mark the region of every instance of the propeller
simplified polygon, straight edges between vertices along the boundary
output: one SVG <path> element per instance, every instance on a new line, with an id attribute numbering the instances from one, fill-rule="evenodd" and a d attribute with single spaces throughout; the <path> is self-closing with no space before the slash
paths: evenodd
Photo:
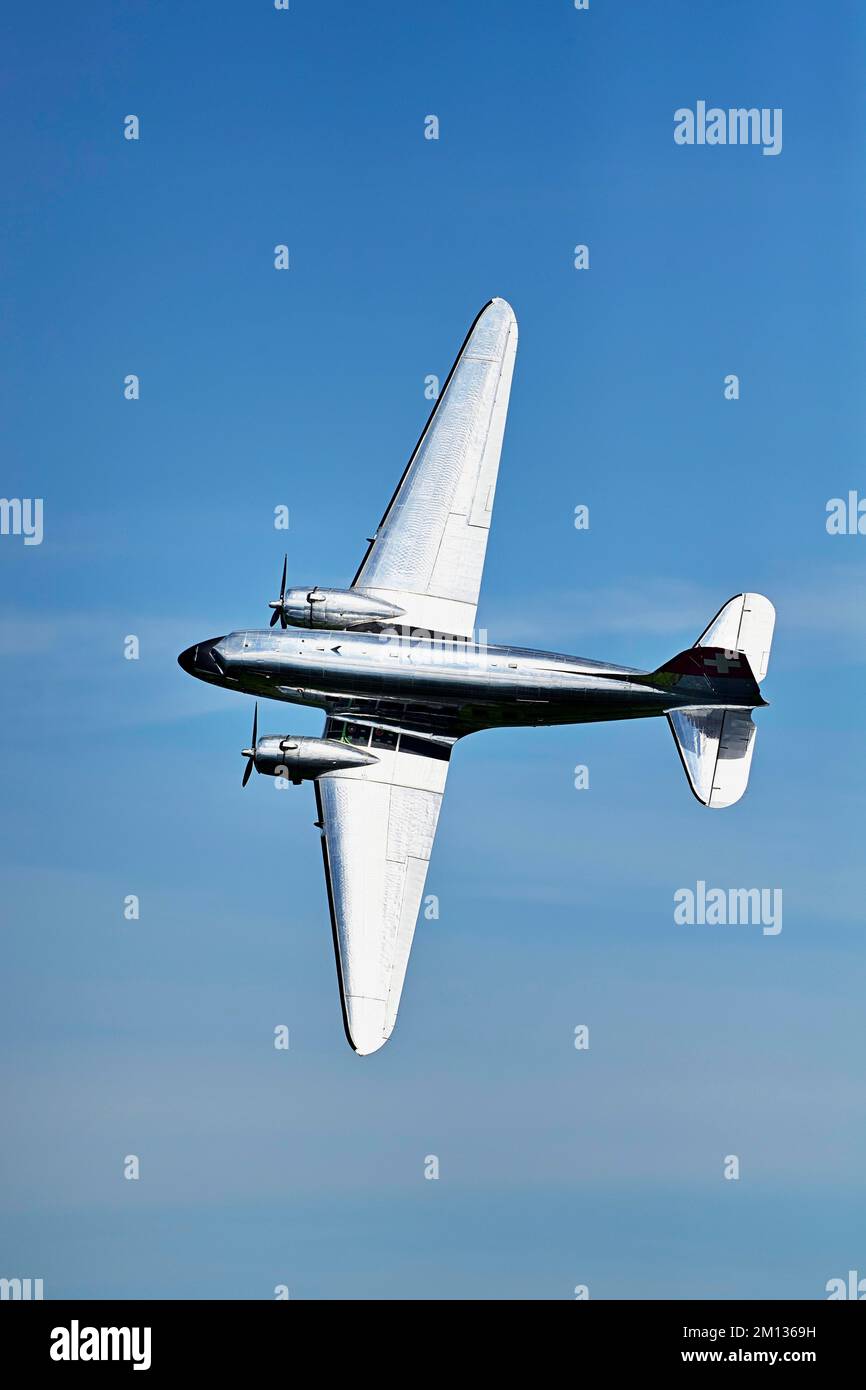
<path id="1" fill-rule="evenodd" d="M 285 555 L 281 582 L 280 596 L 278 601 L 273 601 L 268 605 L 274 610 L 270 622 L 270 626 L 273 627 L 279 619 L 282 629 L 285 630 L 288 625 L 284 611 L 287 571 L 287 555 Z"/>
<path id="2" fill-rule="evenodd" d="M 251 747 L 242 750 L 242 755 L 248 759 L 244 772 L 242 782 L 242 787 L 245 787 L 253 770 L 257 740 L 257 702 L 255 704 L 253 726 L 252 732 Z"/>

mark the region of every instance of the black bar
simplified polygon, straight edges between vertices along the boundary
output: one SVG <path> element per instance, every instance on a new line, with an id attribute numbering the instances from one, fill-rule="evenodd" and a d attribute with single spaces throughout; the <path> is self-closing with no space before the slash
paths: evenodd
<path id="1" fill-rule="evenodd" d="M 412 1360 L 420 1347 L 427 1376 L 441 1355 L 444 1367 L 455 1362 L 455 1343 L 442 1333 L 456 1327 L 467 1358 L 484 1355 L 486 1376 L 500 1359 L 507 1369 L 512 1355 L 527 1354 L 550 1365 L 553 1355 L 567 1356 L 572 1373 L 630 1370 L 664 1374 L 672 1368 L 806 1365 L 822 1375 L 856 1364 L 864 1333 L 863 1313 L 846 1300 L 767 1302 L 572 1301 L 567 1305 L 533 1302 L 529 1316 L 509 1302 L 437 1302 L 434 1310 L 419 1302 L 401 1302 L 397 1318 L 390 1303 L 290 1301 L 58 1301 L 4 1302 L 0 1308 L 4 1365 L 17 1364 L 19 1377 L 32 1371 L 60 1376 L 130 1373 L 137 1359 L 142 1373 L 154 1377 L 187 1371 L 224 1380 L 236 1373 L 276 1374 L 309 1379 L 319 1329 L 326 1333 L 328 1370 L 334 1374 L 334 1351 L 363 1362 L 371 1375 L 373 1348 L 394 1361 L 392 1372 L 412 1376 Z M 106 1359 L 84 1359 L 95 1349 Z M 399 1338 L 391 1338 L 395 1323 L 401 1329 Z M 341 1333 L 334 1347 L 333 1328 Z"/>

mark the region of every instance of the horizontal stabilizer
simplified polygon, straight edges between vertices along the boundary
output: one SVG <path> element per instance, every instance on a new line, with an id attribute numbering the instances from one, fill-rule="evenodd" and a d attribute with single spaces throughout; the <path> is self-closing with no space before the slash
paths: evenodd
<path id="1" fill-rule="evenodd" d="M 746 790 L 754 748 L 756 729 L 748 709 L 731 709 L 708 708 L 700 710 L 683 709 L 669 712 L 667 717 L 691 788 L 696 798 L 709 808 L 722 808 L 738 802 Z"/>

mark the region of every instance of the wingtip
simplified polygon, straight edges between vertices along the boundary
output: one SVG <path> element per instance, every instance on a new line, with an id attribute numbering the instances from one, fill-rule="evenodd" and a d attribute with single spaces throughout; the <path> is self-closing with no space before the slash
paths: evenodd
<path id="1" fill-rule="evenodd" d="M 361 1056 L 368 1056 L 382 1048 L 390 1036 L 390 1030 L 386 1030 L 386 1005 L 384 1001 L 360 996 L 346 995 L 345 1000 L 345 1017 L 347 1037 L 354 1051 Z"/>

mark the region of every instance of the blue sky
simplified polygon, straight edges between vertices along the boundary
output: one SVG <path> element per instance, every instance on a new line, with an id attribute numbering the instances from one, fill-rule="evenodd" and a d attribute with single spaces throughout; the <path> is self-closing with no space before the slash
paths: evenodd
<path id="1" fill-rule="evenodd" d="M 3 1041 L 2 1276 L 44 1277 L 46 1296 L 268 1298 L 281 1283 L 297 1298 L 569 1298 L 580 1283 L 595 1297 L 822 1297 L 827 1279 L 866 1267 L 863 1041 L 863 731 L 866 539 L 826 535 L 826 502 L 863 484 L 861 249 L 864 203 L 863 21 L 854 3 L 603 3 L 325 3 L 103 3 L 17 7 L 6 15 L 4 92 L 4 496 L 44 497 L 44 544 L 0 536 L 2 688 Z M 348 583 L 425 418 L 424 377 L 445 374 L 475 312 L 493 294 L 513 303 L 522 332 L 479 617 L 490 637 L 651 667 L 690 643 L 725 599 L 744 588 L 767 593 L 779 614 L 749 793 L 735 809 L 711 814 L 694 802 L 662 722 L 479 734 L 456 750 L 428 884 L 440 899 L 440 921 L 419 924 L 398 1026 L 383 1052 L 359 1060 L 343 1039 L 311 789 L 276 795 L 266 778 L 239 789 L 252 702 L 189 680 L 175 654 L 201 637 L 266 622 L 287 539 L 294 581 Z M 697 881 L 783 888 L 784 930 L 675 926 L 672 893 Z M 674 145 L 673 111 L 697 103 L 783 108 L 783 152 Z M 262 718 L 274 731 L 318 732 L 316 713 L 273 706 Z M 574 244 L 590 245 L 590 270 L 572 269 Z M 289 244 L 291 271 L 273 270 L 275 244 Z M 123 400 L 123 378 L 140 374 L 141 400 Z M 291 508 L 288 538 L 271 524 L 278 504 Z M 141 660 L 122 659 L 126 634 L 140 636 Z M 122 139 L 127 113 L 141 118 L 139 142 Z M 575 504 L 590 506 L 590 530 L 574 531 Z M 137 1184 L 121 1177 L 128 1153 L 142 1162 Z M 740 375 L 740 400 L 723 399 L 726 374 Z M 590 789 L 573 790 L 575 764 L 590 767 Z M 275 1052 L 272 1028 L 285 1023 L 292 1047 Z M 729 1153 L 740 1156 L 740 1181 L 721 1177 Z M 139 922 L 122 918 L 129 893 L 141 898 Z M 579 1023 L 591 1027 L 588 1052 L 571 1044 Z M 422 1177 L 429 1153 L 440 1157 L 439 1182 Z M 440 140 L 422 138 L 429 113 L 440 117 Z"/>

